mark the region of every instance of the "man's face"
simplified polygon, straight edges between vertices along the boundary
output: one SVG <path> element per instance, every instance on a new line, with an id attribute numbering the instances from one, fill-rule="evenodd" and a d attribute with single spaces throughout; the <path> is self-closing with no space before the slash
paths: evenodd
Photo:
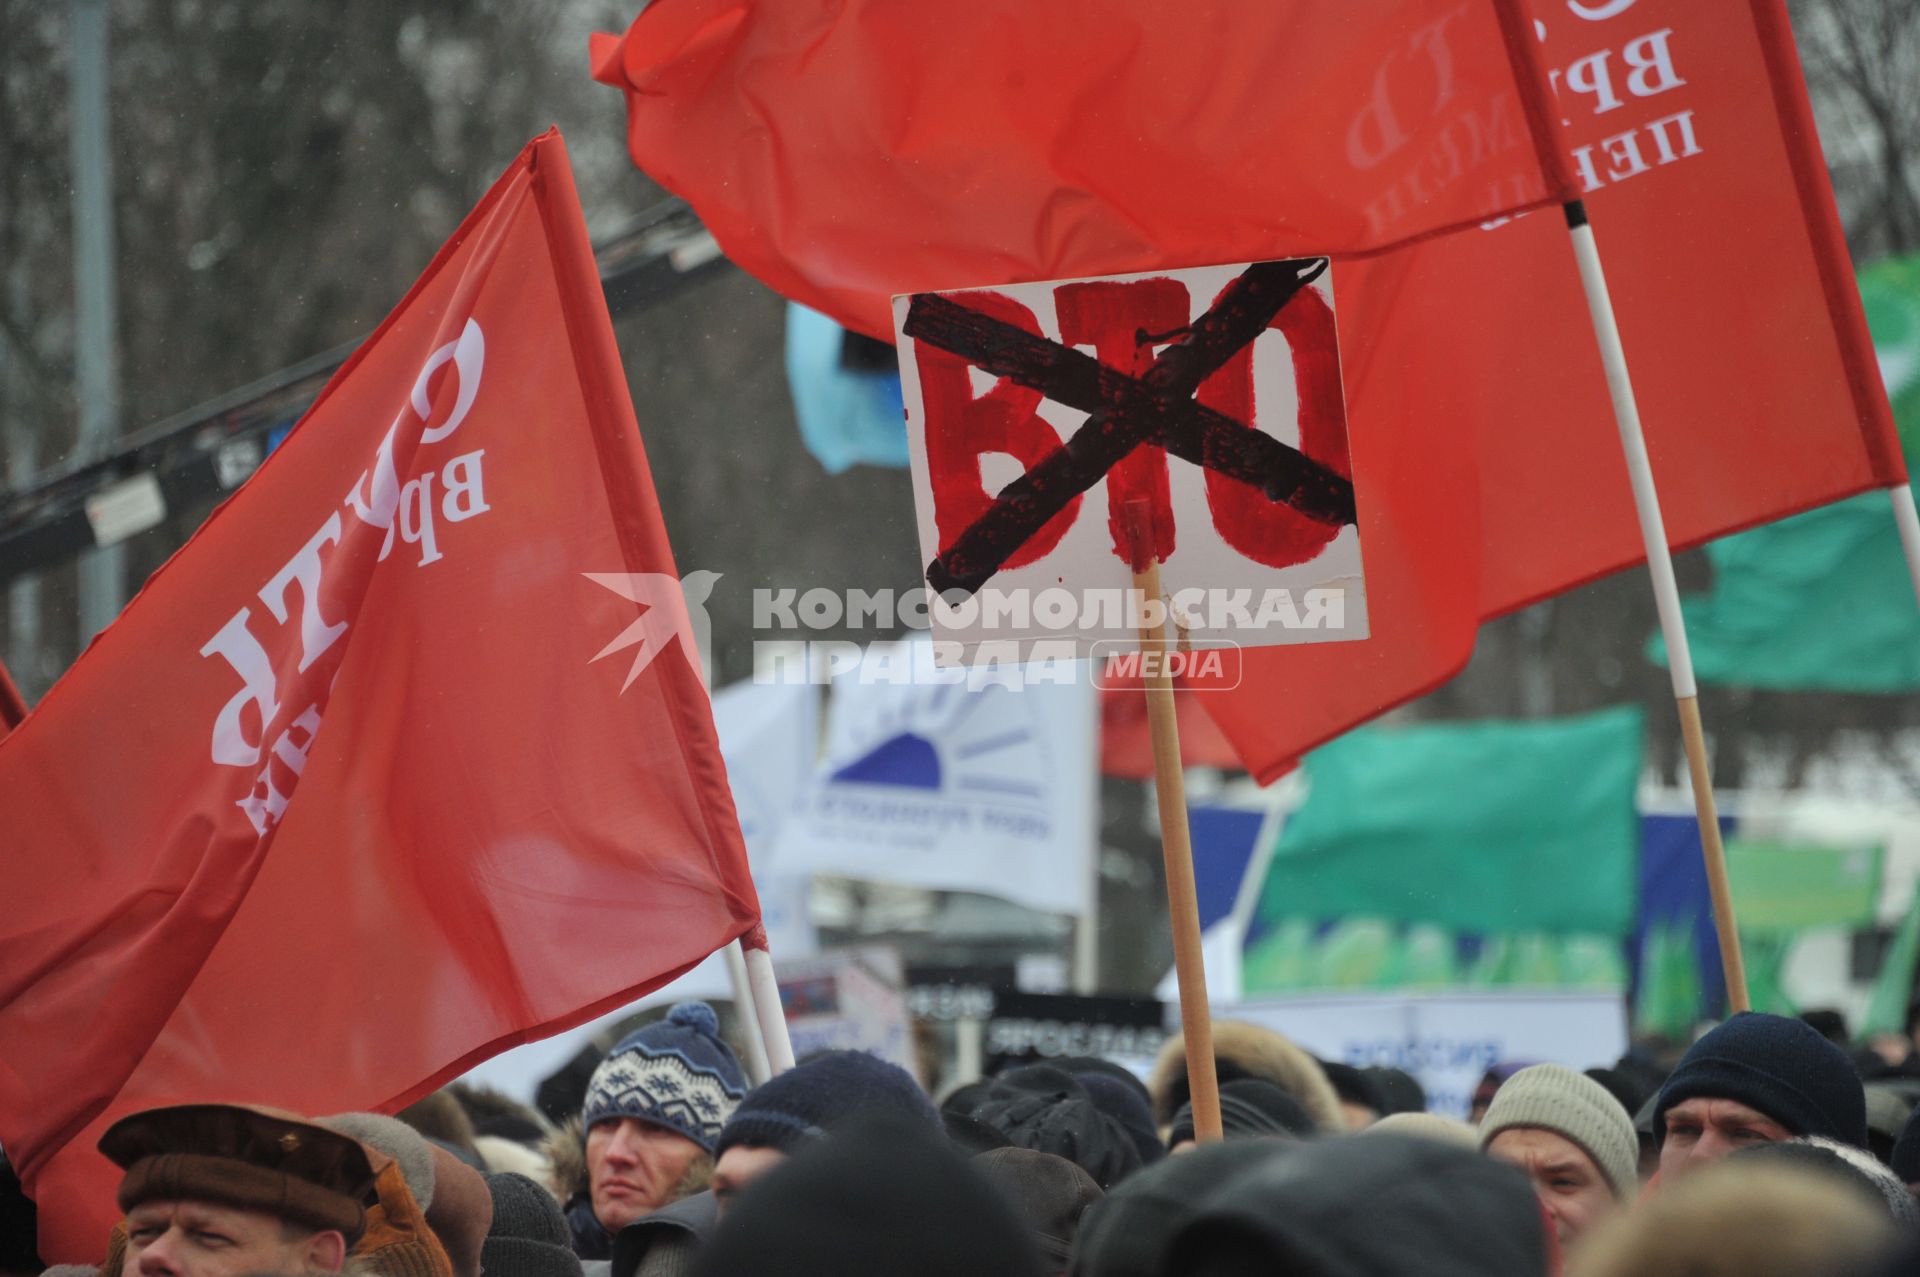
<path id="1" fill-rule="evenodd" d="M 128 1277 L 241 1277 L 245 1274 L 267 1272 L 289 1274 L 338 1272 L 345 1262 L 346 1245 L 343 1235 L 335 1231 L 309 1233 L 287 1226 L 279 1217 L 262 1212 L 195 1201 L 156 1200 L 138 1205 L 127 1215 L 128 1242 L 123 1272 Z"/>
<path id="2" fill-rule="evenodd" d="M 1555 1132 L 1532 1128 L 1513 1128 L 1501 1131 L 1487 1146 L 1489 1156 L 1516 1166 L 1527 1174 L 1538 1196 L 1554 1223 L 1558 1239 L 1563 1247 L 1615 1210 L 1619 1204 L 1608 1182 L 1588 1154 L 1576 1144 Z"/>
<path id="3" fill-rule="evenodd" d="M 1715 1097 L 1697 1097 L 1678 1102 L 1665 1113 L 1666 1135 L 1660 1156 L 1660 1178 L 1664 1185 L 1699 1167 L 1718 1160 L 1743 1147 L 1791 1139 L 1793 1134 L 1771 1118 L 1737 1101 Z"/>
<path id="4" fill-rule="evenodd" d="M 723 1216 L 742 1190 L 786 1158 L 786 1153 L 776 1149 L 735 1145 L 727 1148 L 715 1165 L 712 1188 L 718 1213 Z"/>
<path id="5" fill-rule="evenodd" d="M 684 1136 L 652 1124 L 625 1117 L 604 1119 L 588 1132 L 586 1151 L 592 1208 L 602 1227 L 611 1233 L 667 1204 L 670 1193 L 705 1150 Z"/>

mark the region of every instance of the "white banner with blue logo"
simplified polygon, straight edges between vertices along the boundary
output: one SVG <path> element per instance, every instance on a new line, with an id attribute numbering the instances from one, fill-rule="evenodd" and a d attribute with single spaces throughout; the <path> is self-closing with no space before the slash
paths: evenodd
<path id="1" fill-rule="evenodd" d="M 858 666 L 835 677 L 829 709 L 827 755 L 779 835 L 770 868 L 773 872 L 826 874 L 998 896 L 1035 909 L 1080 916 L 1089 904 L 1097 790 L 1097 701 L 1086 666 L 1080 662 L 1004 667 L 990 680 L 961 668 L 935 672 L 910 649 L 931 644 L 923 637 L 906 644 L 874 644 Z"/>

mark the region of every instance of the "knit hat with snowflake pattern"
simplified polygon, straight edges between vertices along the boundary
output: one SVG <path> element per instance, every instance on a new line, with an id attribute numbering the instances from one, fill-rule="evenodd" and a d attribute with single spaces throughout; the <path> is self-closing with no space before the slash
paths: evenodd
<path id="1" fill-rule="evenodd" d="M 678 1133 L 713 1154 L 721 1129 L 748 1089 L 742 1066 L 732 1049 L 719 1037 L 717 1015 L 705 1002 L 691 1001 L 675 1005 L 664 1019 L 637 1030 L 620 1041 L 592 1075 L 582 1112 L 583 1124 L 588 1131 L 604 1120 L 631 1117 Z"/>

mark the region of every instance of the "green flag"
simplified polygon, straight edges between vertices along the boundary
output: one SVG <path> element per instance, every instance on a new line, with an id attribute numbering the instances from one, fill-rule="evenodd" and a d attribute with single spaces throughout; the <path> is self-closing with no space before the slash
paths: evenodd
<path id="1" fill-rule="evenodd" d="M 1621 989 L 1627 981 L 1621 938 L 1631 927 L 1638 832 L 1634 793 L 1640 767 L 1642 722 L 1637 710 L 1623 709 L 1556 721 L 1435 724 L 1358 730 L 1313 753 L 1306 762 L 1309 796 L 1283 829 L 1260 893 L 1242 967 L 1248 992 L 1466 987 Z"/>
<path id="2" fill-rule="evenodd" d="M 1870 926 L 1874 920 L 1880 881 L 1881 848 L 1875 847 L 1844 849 L 1736 838 L 1727 839 L 1726 851 L 1735 909 L 1742 934 L 1791 934 L 1818 928 L 1856 928 Z"/>
<path id="3" fill-rule="evenodd" d="M 1682 1041 L 1697 1017 L 1702 995 L 1698 966 L 1695 960 L 1695 936 L 1691 920 L 1674 919 L 1651 925 L 1643 937 L 1639 983 L 1632 1020 L 1637 1033 L 1659 1033 Z"/>
<path id="4" fill-rule="evenodd" d="M 1916 889 L 1901 925 L 1888 951 L 1873 985 L 1860 1036 L 1882 1033 L 1904 1033 L 1906 1011 L 1911 999 L 1916 960 L 1920 960 L 1920 889 Z"/>
<path id="5" fill-rule="evenodd" d="M 1682 601 L 1696 672 L 1699 681 L 1782 690 L 1811 689 L 1879 694 L 1920 689 L 1920 615 L 1887 496 L 1875 491 L 1710 543 L 1705 549 L 1714 571 L 1710 591 Z M 1906 452 L 1911 460 L 1920 430 L 1920 254 L 1879 263 L 1859 273 L 1858 282 L 1880 366 Z M 1657 633 L 1647 642 L 1649 659 L 1665 664 L 1665 644 Z"/>
<path id="6" fill-rule="evenodd" d="M 1329 744 L 1307 758 L 1308 797 L 1283 829 L 1259 896 L 1255 930 L 1277 930 L 1286 919 L 1332 920 L 1363 917 L 1424 924 L 1476 935 L 1523 933 L 1590 933 L 1619 937 L 1632 927 L 1638 826 L 1634 795 L 1641 764 L 1642 720 L 1638 709 L 1624 708 L 1561 720 L 1433 724 L 1359 729 Z"/>

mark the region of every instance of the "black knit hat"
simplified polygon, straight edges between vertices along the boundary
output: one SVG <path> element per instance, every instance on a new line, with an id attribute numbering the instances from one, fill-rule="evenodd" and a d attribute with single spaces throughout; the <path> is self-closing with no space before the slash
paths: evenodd
<path id="1" fill-rule="evenodd" d="M 554 1197 L 526 1176 L 511 1172 L 484 1175 L 493 1203 L 492 1221 L 481 1249 L 481 1266 L 485 1277 L 581 1277 L 582 1265 L 571 1249 L 570 1231 Z"/>
<path id="2" fill-rule="evenodd" d="M 1097 1108 L 1115 1123 L 1133 1142 L 1143 1164 L 1151 1164 L 1166 1154 L 1152 1115 L 1151 1099 L 1136 1078 L 1127 1082 L 1101 1071 L 1082 1071 L 1068 1068 L 1063 1064 L 1060 1068 L 1070 1074 Z"/>
<path id="3" fill-rule="evenodd" d="M 895 1116 L 939 1131 L 941 1120 L 919 1084 L 904 1069 L 862 1051 L 825 1051 L 776 1076 L 749 1093 L 723 1127 L 714 1151 L 716 1158 L 735 1145 L 793 1151 L 850 1121 Z"/>
<path id="4" fill-rule="evenodd" d="M 1312 1141 L 1245 1140 L 1211 1144 L 1163 1162 L 1133 1178 L 1088 1210 L 1076 1239 L 1073 1272 L 1079 1277 L 1170 1277 L 1195 1273 L 1251 1272 L 1319 1277 L 1363 1277 L 1417 1273 L 1424 1277 L 1535 1277 L 1547 1270 L 1547 1233 L 1540 1204 L 1520 1172 L 1473 1151 L 1430 1140 L 1384 1134 Z"/>
<path id="5" fill-rule="evenodd" d="M 1418 1080 L 1404 1070 L 1385 1066 L 1371 1066 L 1361 1070 L 1372 1082 L 1382 1102 L 1379 1112 L 1384 1116 L 1402 1112 L 1426 1112 L 1427 1096 L 1424 1088 Z"/>
<path id="6" fill-rule="evenodd" d="M 1679 1101 L 1699 1097 L 1723 1098 L 1745 1104 L 1798 1136 L 1819 1135 L 1864 1148 L 1868 1138 L 1863 1084 L 1844 1052 L 1802 1021 L 1765 1013 L 1743 1012 L 1725 1021 L 1694 1044 L 1662 1088 L 1653 1114 L 1655 1139 L 1665 1143 L 1667 1112 Z"/>
<path id="7" fill-rule="evenodd" d="M 985 1097 L 977 1103 L 969 1115 L 1002 1132 L 1013 1146 L 1060 1155 L 1087 1171 L 1103 1189 L 1108 1189 L 1142 1166 L 1142 1156 L 1131 1137 L 1118 1121 L 1103 1113 L 1075 1079 L 1053 1067 L 1035 1065 L 1013 1071 L 995 1081 Z"/>
<path id="8" fill-rule="evenodd" d="M 1042 1270 L 1034 1242 L 1011 1207 L 943 1141 L 934 1122 L 916 1118 L 835 1131 L 760 1177 L 729 1211 L 693 1262 L 695 1277 L 846 1277 L 850 1274 L 910 1274 L 920 1277 L 1037 1277 Z"/>
<path id="9" fill-rule="evenodd" d="M 1261 1137 L 1310 1138 L 1317 1133 L 1316 1124 L 1294 1097 L 1280 1087 L 1260 1079 L 1242 1078 L 1224 1084 L 1219 1089 L 1223 1131 L 1225 1138 Z M 1167 1139 L 1167 1147 L 1173 1148 L 1194 1138 L 1195 1126 L 1190 1099 L 1177 1112 Z"/>
<path id="10" fill-rule="evenodd" d="M 1320 1065 L 1341 1101 L 1371 1109 L 1377 1116 L 1385 1113 L 1384 1102 L 1373 1079 L 1357 1067 L 1336 1061 L 1320 1060 Z"/>
<path id="11" fill-rule="evenodd" d="M 1026 1221 L 1045 1257 L 1062 1263 L 1070 1257 L 1083 1212 L 1104 1196 L 1103 1190 L 1088 1172 L 1062 1157 L 1036 1150 L 1006 1147 L 980 1154 L 972 1159 L 971 1166 L 997 1188 Z"/>

